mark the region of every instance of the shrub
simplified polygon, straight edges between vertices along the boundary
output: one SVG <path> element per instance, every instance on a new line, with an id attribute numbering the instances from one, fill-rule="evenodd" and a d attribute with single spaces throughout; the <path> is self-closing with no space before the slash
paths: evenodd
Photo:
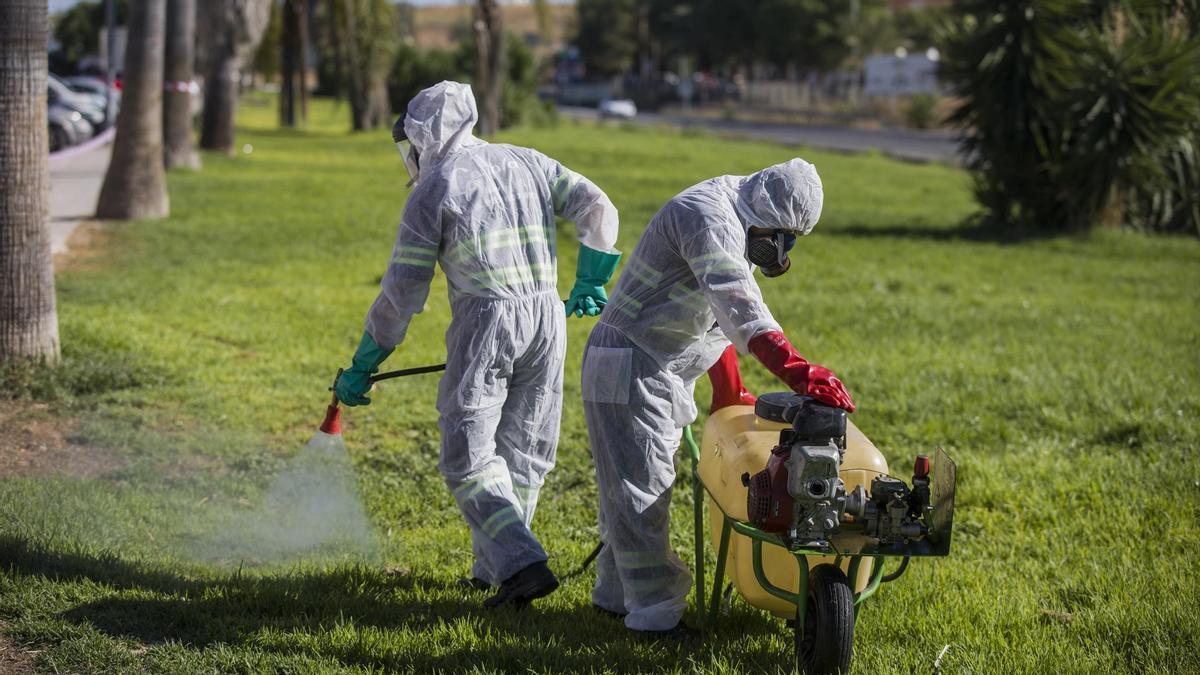
<path id="1" fill-rule="evenodd" d="M 937 97 L 931 94 L 917 94 L 910 97 L 906 104 L 904 111 L 905 122 L 908 126 L 919 129 L 927 129 L 935 125 L 937 121 L 936 109 L 938 101 Z"/>
<path id="2" fill-rule="evenodd" d="M 1197 42 L 1178 38 L 1168 21 L 1157 11 L 1136 12 L 1121 8 L 1082 30 L 1081 45 L 1057 70 L 1059 110 L 1063 116 L 1061 190 L 1069 207 L 1072 228 L 1081 229 L 1099 222 L 1146 221 L 1150 214 L 1141 212 L 1145 201 L 1155 202 L 1180 189 L 1164 166 L 1183 140 L 1186 146 L 1200 105 L 1196 84 L 1200 52 Z M 1195 169 L 1193 144 L 1191 168 Z"/>
<path id="3" fill-rule="evenodd" d="M 976 197 L 992 221 L 1008 224 L 1040 223 L 1059 227 L 1065 219 L 1056 195 L 1053 154 L 1057 152 L 1056 140 L 1060 135 L 1046 70 L 1053 60 L 1053 53 L 1062 49 L 1060 25 L 1064 22 L 1072 0 L 966 0 L 957 6 L 961 16 L 947 40 L 947 52 L 941 71 L 962 101 L 949 120 L 965 129 L 964 149 L 968 157 L 968 167 L 974 175 Z"/>
<path id="4" fill-rule="evenodd" d="M 1092 3 L 1085 0 L 965 0 L 956 6 L 960 15 L 949 35 L 943 73 L 963 102 L 950 119 L 965 129 L 965 148 L 975 180 L 977 198 L 992 222 L 1045 229 L 1082 229 L 1104 222 L 1129 224 L 1143 229 L 1200 231 L 1196 216 L 1196 111 L 1200 101 L 1200 44 L 1195 39 L 1195 10 L 1167 3 L 1127 2 Z"/>
<path id="5" fill-rule="evenodd" d="M 468 31 L 463 31 L 464 37 L 454 51 L 433 49 L 422 51 L 408 45 L 400 47 L 388 81 L 389 100 L 393 111 L 403 111 L 410 99 L 422 89 L 447 79 L 472 82 L 477 65 L 473 35 Z M 509 33 L 506 57 L 507 63 L 505 87 L 502 95 L 501 128 L 527 124 L 547 126 L 557 123 L 557 112 L 553 105 L 540 100 L 537 95 L 538 70 L 532 53 L 522 40 Z"/>
<path id="6" fill-rule="evenodd" d="M 408 44 L 403 44 L 398 48 L 396 57 L 388 79 L 388 91 L 390 108 L 397 113 L 405 110 L 408 102 L 421 90 L 443 80 L 455 80 L 463 78 L 463 71 L 456 59 L 455 54 L 445 50 L 433 49 L 421 51 Z"/>

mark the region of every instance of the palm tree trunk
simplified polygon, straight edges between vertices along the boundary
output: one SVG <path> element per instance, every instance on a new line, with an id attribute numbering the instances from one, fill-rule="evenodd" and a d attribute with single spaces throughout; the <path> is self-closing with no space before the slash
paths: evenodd
<path id="1" fill-rule="evenodd" d="M 293 127 L 307 118 L 307 81 L 306 60 L 308 40 L 307 11 L 307 0 L 285 0 L 282 13 L 281 68 L 280 117 L 282 126 Z"/>
<path id="2" fill-rule="evenodd" d="M 101 189 L 96 212 L 97 217 L 107 219 L 140 219 L 165 217 L 170 212 L 165 180 L 162 118 L 166 0 L 145 0 L 130 3 L 123 95 L 111 160 Z"/>
<path id="3" fill-rule="evenodd" d="M 57 361 L 59 345 L 50 239 L 46 221 L 48 192 L 46 95 L 48 6 L 45 0 L 6 0 L 0 3 L 0 121 L 0 232 L 0 363 L 29 358 Z"/>
<path id="4" fill-rule="evenodd" d="M 296 0 L 296 40 L 299 44 L 296 54 L 296 75 L 300 80 L 299 88 L 300 100 L 300 123 L 304 124 L 308 119 L 308 4 L 309 0 Z"/>
<path id="5" fill-rule="evenodd" d="M 391 114 L 390 101 L 388 96 L 386 71 L 375 69 L 368 76 L 367 107 L 365 116 L 366 122 L 366 128 L 373 129 L 389 124 Z"/>
<path id="6" fill-rule="evenodd" d="M 308 78 L 307 61 L 309 42 L 309 0 L 297 0 L 298 24 L 298 49 L 296 66 L 299 83 L 299 118 L 302 123 L 307 121 L 308 105 Z"/>
<path id="7" fill-rule="evenodd" d="M 353 130 L 360 131 L 374 129 L 390 123 L 391 112 L 387 89 L 387 77 L 391 67 L 392 53 L 389 45 L 396 39 L 396 7 L 384 0 L 341 0 L 330 4 L 341 6 L 344 34 L 338 35 L 335 29 L 335 41 L 344 41 L 346 58 L 345 81 L 350 104 Z"/>
<path id="8" fill-rule="evenodd" d="M 297 121 L 296 88 L 297 62 L 299 23 L 296 0 L 285 0 L 282 7 L 282 37 L 280 41 L 281 54 L 280 111 L 280 125 L 287 127 L 295 127 Z"/>
<path id="9" fill-rule="evenodd" d="M 164 117 L 164 157 L 166 169 L 181 167 L 195 169 L 200 168 L 200 159 L 193 146 L 192 131 L 191 93 L 190 89 L 193 78 L 193 67 L 195 38 L 196 0 L 168 0 L 167 10 L 165 88 L 163 109 Z"/>
<path id="10" fill-rule="evenodd" d="M 335 81 L 337 85 L 336 97 L 340 99 L 343 92 L 342 88 L 347 79 L 345 63 L 345 56 L 346 43 L 342 35 L 342 20 L 340 16 L 340 9 L 343 5 L 337 0 L 326 0 L 326 4 L 328 15 L 326 22 L 334 64 Z"/>
<path id="11" fill-rule="evenodd" d="M 503 81 L 505 68 L 504 61 L 505 49 L 501 10 L 496 0 L 478 0 L 476 7 L 475 25 L 478 65 L 477 79 L 480 108 L 480 133 L 485 136 L 489 136 L 499 131 Z"/>
<path id="12" fill-rule="evenodd" d="M 353 131 L 361 131 L 370 129 L 368 94 L 369 89 L 364 76 L 365 63 L 363 63 L 361 46 L 356 36 L 356 28 L 359 12 L 357 0 L 343 0 L 344 28 L 343 37 L 345 41 L 347 58 L 346 67 L 347 98 L 350 104 Z"/>
<path id="13" fill-rule="evenodd" d="M 211 32 L 211 42 L 208 46 L 208 68 L 202 117 L 200 146 L 205 149 L 229 153 L 234 152 L 235 138 L 234 125 L 241 69 L 244 59 L 254 52 L 266 29 L 271 13 L 271 0 L 204 0 L 206 30 Z"/>
<path id="14" fill-rule="evenodd" d="M 206 80 L 202 116 L 200 147 L 232 155 L 235 141 L 234 123 L 240 70 L 240 60 L 236 56 L 225 51 L 219 45 L 209 57 L 210 63 Z"/>

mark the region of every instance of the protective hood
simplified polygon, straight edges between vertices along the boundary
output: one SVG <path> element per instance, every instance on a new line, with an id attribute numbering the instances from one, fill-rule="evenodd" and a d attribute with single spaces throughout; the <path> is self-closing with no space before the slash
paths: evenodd
<path id="1" fill-rule="evenodd" d="M 735 205 L 738 214 L 746 228 L 755 227 L 786 230 L 801 236 L 808 234 L 819 220 L 823 206 L 823 187 L 815 167 L 802 159 L 796 158 L 784 163 L 770 167 L 742 179 L 739 184 Z"/>
<path id="2" fill-rule="evenodd" d="M 404 133 L 419 154 L 420 171 L 424 174 L 458 148 L 480 142 L 472 136 L 472 130 L 478 119 L 476 102 L 470 85 L 449 81 L 443 81 L 418 93 L 409 103 L 404 121 Z"/>

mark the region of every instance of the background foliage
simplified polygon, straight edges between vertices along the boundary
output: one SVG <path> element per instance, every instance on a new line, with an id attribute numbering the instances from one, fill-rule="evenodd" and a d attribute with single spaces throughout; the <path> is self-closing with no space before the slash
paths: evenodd
<path id="1" fill-rule="evenodd" d="M 473 32 L 464 31 L 455 50 L 430 49 L 422 50 L 407 44 L 400 47 L 388 79 L 389 99 L 393 110 L 399 112 L 404 110 L 409 100 L 422 89 L 443 80 L 454 80 L 473 83 L 478 62 Z M 522 124 L 546 125 L 557 123 L 557 113 L 553 102 L 540 100 L 537 93 L 540 69 L 531 51 L 522 39 L 511 33 L 507 37 L 506 72 L 501 111 L 501 127 L 506 128 Z"/>
<path id="2" fill-rule="evenodd" d="M 659 68 L 674 70 L 681 58 L 702 70 L 729 71 L 758 62 L 784 71 L 790 68 L 828 70 L 838 66 L 851 51 L 851 4 L 843 2 L 814 2 L 810 0 L 750 0 L 734 3 L 723 0 L 579 0 L 577 42 L 590 76 L 620 75 L 635 69 L 643 57 Z M 865 4 L 872 8 L 883 3 L 869 0 Z"/>
<path id="3" fill-rule="evenodd" d="M 1090 2 L 1083 0 L 965 0 L 956 4 L 957 18 L 949 27 L 943 72 L 962 101 L 952 119 L 964 128 L 968 162 L 976 180 L 976 195 L 991 222 L 1011 227 L 1048 230 L 1079 230 L 1101 224 L 1129 224 L 1146 230 L 1200 233 L 1200 211 L 1197 207 L 1197 113 L 1200 108 L 1200 41 L 1196 41 L 1196 4 L 1192 2 Z"/>
<path id="4" fill-rule="evenodd" d="M 99 35 L 106 25 L 104 3 L 96 0 L 86 0 L 71 7 L 58 18 L 53 31 L 54 39 L 59 42 L 62 48 L 60 53 L 52 54 L 52 71 L 58 73 L 73 72 L 75 66 L 81 58 L 99 53 Z M 128 12 L 128 0 L 116 0 L 115 13 L 115 23 L 119 26 L 124 26 Z"/>

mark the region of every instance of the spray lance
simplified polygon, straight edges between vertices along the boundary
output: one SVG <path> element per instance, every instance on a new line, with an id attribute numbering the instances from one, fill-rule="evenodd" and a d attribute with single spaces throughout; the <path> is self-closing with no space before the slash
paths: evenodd
<path id="1" fill-rule="evenodd" d="M 424 366 L 381 373 L 371 376 L 368 380 L 373 384 L 382 381 L 415 375 L 445 371 L 446 363 L 433 365 Z M 340 434 L 340 406 L 335 392 L 327 408 L 325 418 L 319 430 L 330 435 Z M 339 368 L 328 391 L 334 392 L 338 381 L 345 369 Z"/>

